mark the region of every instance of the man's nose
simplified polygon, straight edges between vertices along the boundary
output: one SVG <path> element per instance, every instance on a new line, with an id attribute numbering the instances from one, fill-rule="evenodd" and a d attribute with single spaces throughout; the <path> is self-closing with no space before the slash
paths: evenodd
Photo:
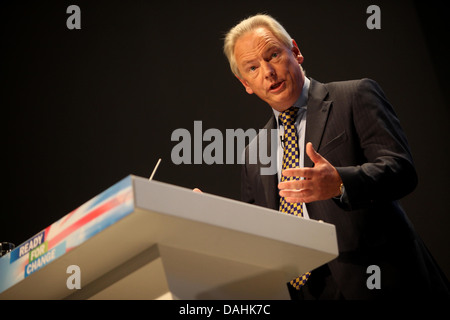
<path id="1" fill-rule="evenodd" d="M 265 78 L 270 78 L 275 76 L 276 74 L 275 70 L 271 64 L 270 62 L 264 62 L 263 65 L 263 67 Z"/>

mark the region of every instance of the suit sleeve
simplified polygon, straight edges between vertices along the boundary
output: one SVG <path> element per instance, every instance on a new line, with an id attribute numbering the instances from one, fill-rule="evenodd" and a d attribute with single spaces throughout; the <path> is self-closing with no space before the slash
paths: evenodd
<path id="1" fill-rule="evenodd" d="M 345 187 L 345 193 L 341 200 L 344 208 L 350 210 L 362 208 L 372 205 L 374 202 L 398 200 L 413 191 L 417 184 L 417 175 L 407 140 L 399 121 L 392 107 L 386 98 L 383 92 L 376 82 L 368 79 L 363 79 L 359 83 L 351 103 L 354 129 L 359 139 L 359 146 L 354 147 L 360 149 L 362 160 L 360 165 L 341 167 L 336 168 L 341 177 Z"/>

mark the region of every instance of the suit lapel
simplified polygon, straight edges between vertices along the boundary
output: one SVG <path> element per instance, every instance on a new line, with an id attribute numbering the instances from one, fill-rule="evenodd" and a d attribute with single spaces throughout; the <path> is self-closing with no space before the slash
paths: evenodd
<path id="1" fill-rule="evenodd" d="M 330 110 L 332 105 L 332 101 L 327 101 L 325 100 L 328 95 L 328 91 L 324 84 L 323 84 L 311 79 L 310 88 L 308 94 L 307 112 L 306 119 L 305 141 L 304 150 L 304 167 L 312 167 L 313 163 L 310 158 L 306 154 L 306 143 L 311 142 L 315 150 L 319 150 L 323 134 Z"/>
<path id="2" fill-rule="evenodd" d="M 265 197 L 267 202 L 267 206 L 273 209 L 278 210 L 279 202 L 279 195 L 277 191 L 278 189 L 278 183 L 277 172 L 273 175 L 261 175 L 261 181 L 264 188 Z M 277 129 L 276 120 L 273 115 L 264 128 L 267 133 L 267 150 L 271 150 L 271 129 Z M 278 157 L 275 155 L 275 160 Z"/>

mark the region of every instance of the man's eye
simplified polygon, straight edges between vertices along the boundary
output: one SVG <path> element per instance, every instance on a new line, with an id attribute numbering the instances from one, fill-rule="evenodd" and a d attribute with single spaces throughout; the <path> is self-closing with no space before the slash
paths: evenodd
<path id="1" fill-rule="evenodd" d="M 254 70 L 255 72 L 256 68 L 257 67 L 253 66 L 248 69 L 253 72 Z"/>
<path id="2" fill-rule="evenodd" d="M 279 56 L 279 53 L 278 52 L 274 52 L 273 54 L 272 52 L 272 58 L 275 58 Z"/>

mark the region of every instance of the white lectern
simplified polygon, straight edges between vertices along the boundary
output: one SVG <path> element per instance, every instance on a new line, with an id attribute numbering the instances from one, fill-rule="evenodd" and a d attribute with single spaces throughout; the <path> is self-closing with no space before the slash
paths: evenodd
<path id="1" fill-rule="evenodd" d="M 276 211 L 205 193 L 196 193 L 189 189 L 130 175 L 54 223 L 7 254 L 0 258 L 0 299 L 201 299 L 208 300 L 231 299 L 289 299 L 286 283 L 298 275 L 315 268 L 337 257 L 338 251 L 334 225 L 287 215 Z M 77 266 L 79 271 L 73 271 L 70 266 Z M 77 281 L 81 286 L 78 290 L 75 286 Z"/>

